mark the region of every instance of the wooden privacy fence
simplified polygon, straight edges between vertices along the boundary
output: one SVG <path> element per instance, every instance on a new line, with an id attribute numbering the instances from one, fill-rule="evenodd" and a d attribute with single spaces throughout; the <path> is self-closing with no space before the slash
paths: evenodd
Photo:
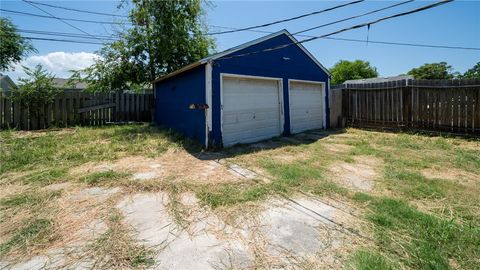
<path id="1" fill-rule="evenodd" d="M 113 122 L 147 122 L 152 121 L 153 99 L 153 94 L 144 94 L 124 93 L 120 92 L 114 93 L 92 93 L 80 91 L 66 91 L 59 94 L 52 103 L 33 108 L 28 108 L 22 105 L 21 101 L 14 101 L 11 97 L 11 93 L 4 93 L 0 92 L 0 129 L 13 128 L 24 130 L 33 130 L 42 129 L 54 126 L 59 127 L 65 127 L 77 125 L 91 125 L 95 126 Z"/>
<path id="2" fill-rule="evenodd" d="M 471 133 L 480 134 L 480 80 L 475 78 L 470 80 L 405 80 L 377 83 L 348 84 L 335 87 L 342 89 L 342 114 L 345 118 L 347 125 L 363 127 L 407 128 L 464 133 Z"/>

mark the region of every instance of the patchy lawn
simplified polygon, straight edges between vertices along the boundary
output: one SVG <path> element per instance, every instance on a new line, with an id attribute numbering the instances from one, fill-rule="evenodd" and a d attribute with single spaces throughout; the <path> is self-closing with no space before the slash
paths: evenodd
<path id="1" fill-rule="evenodd" d="M 477 269 L 480 262 L 480 140 L 445 137 L 433 137 L 417 134 L 392 134 L 351 129 L 335 132 L 314 131 L 243 146 L 237 146 L 216 152 L 203 152 L 200 146 L 175 134 L 147 125 L 127 125 L 96 128 L 75 128 L 36 132 L 0 131 L 0 267 L 18 269 L 65 268 L 80 268 L 237 269 L 268 269 L 272 268 L 305 269 L 332 268 L 371 269 Z"/>

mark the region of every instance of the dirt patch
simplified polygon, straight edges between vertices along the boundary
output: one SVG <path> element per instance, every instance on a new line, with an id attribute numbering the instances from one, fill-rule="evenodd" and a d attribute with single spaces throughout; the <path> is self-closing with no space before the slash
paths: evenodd
<path id="1" fill-rule="evenodd" d="M 153 159 L 140 156 L 131 156 L 119 159 L 113 162 L 93 163 L 87 163 L 70 171 L 74 175 L 83 175 L 95 172 L 115 171 L 132 173 L 132 179 L 140 181 L 147 180 L 164 179 L 184 181 L 190 181 L 196 183 L 215 183 L 236 182 L 245 180 L 237 175 L 231 173 L 228 168 L 220 164 L 214 160 L 202 160 L 183 150 L 177 149 L 170 150 L 159 158 Z"/>
<path id="2" fill-rule="evenodd" d="M 331 152 L 336 153 L 342 154 L 347 153 L 353 149 L 353 147 L 349 145 L 333 143 L 329 143 L 327 144 L 323 144 L 324 147 Z"/>
<path id="3" fill-rule="evenodd" d="M 68 182 L 63 182 L 65 183 L 56 183 L 48 185 L 42 188 L 45 190 L 52 191 L 58 191 L 67 189 L 71 187 L 72 187 L 72 183 Z"/>
<path id="4" fill-rule="evenodd" d="M 470 186 L 478 186 L 480 183 L 480 175 L 473 173 L 460 170 L 452 168 L 442 168 L 436 167 L 434 168 L 430 168 L 422 170 L 421 172 L 426 178 L 431 179 L 443 179 L 452 181 L 463 185 Z"/>
<path id="5" fill-rule="evenodd" d="M 354 158 L 354 163 L 338 162 L 332 164 L 329 169 L 332 174 L 331 179 L 345 186 L 354 190 L 369 191 L 373 189 L 374 185 L 374 181 L 377 176 L 378 167 L 382 165 L 382 163 L 379 159 L 367 156 L 359 156 Z"/>
<path id="6" fill-rule="evenodd" d="M 35 138 L 45 136 L 51 134 L 56 136 L 61 135 L 67 134 L 71 134 L 76 132 L 76 129 L 72 128 L 63 128 L 59 129 L 50 129 L 34 131 L 17 131 L 11 134 L 14 134 L 13 138 Z"/>

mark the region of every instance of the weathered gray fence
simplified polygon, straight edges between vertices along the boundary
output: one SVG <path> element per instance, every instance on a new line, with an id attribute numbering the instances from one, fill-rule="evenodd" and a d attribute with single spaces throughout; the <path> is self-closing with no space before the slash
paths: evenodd
<path id="1" fill-rule="evenodd" d="M 24 130 L 34 130 L 48 128 L 53 126 L 60 127 L 65 127 L 77 125 L 101 125 L 112 122 L 148 122 L 152 120 L 153 98 L 153 94 L 113 93 L 92 93 L 80 91 L 66 91 L 59 94 L 52 103 L 34 108 L 28 108 L 23 106 L 21 102 L 12 100 L 11 94 L 0 92 L 0 129 L 13 128 Z"/>
<path id="2" fill-rule="evenodd" d="M 351 84 L 336 86 L 335 89 L 342 89 L 342 114 L 346 121 L 347 125 L 363 127 L 407 128 L 464 133 L 480 134 L 480 79 L 470 80 L 406 80 L 378 83 L 371 83 Z"/>

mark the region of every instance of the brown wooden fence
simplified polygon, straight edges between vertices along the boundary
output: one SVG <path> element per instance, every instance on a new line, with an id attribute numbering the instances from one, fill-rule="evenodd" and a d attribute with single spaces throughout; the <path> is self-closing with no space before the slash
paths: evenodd
<path id="1" fill-rule="evenodd" d="M 364 127 L 407 128 L 464 133 L 480 134 L 480 79 L 470 80 L 406 80 L 378 83 L 349 84 L 334 87 L 342 89 L 342 114 L 346 119 L 347 125 Z"/>
<path id="2" fill-rule="evenodd" d="M 22 106 L 21 102 L 12 100 L 10 94 L 0 92 L 0 129 L 14 128 L 24 130 L 34 130 L 48 128 L 53 126 L 58 127 L 65 127 L 77 125 L 91 125 L 95 126 L 113 122 L 147 122 L 152 121 L 153 98 L 153 94 L 113 93 L 93 93 L 78 91 L 65 91 L 57 96 L 53 103 L 35 108 L 29 108 Z"/>

